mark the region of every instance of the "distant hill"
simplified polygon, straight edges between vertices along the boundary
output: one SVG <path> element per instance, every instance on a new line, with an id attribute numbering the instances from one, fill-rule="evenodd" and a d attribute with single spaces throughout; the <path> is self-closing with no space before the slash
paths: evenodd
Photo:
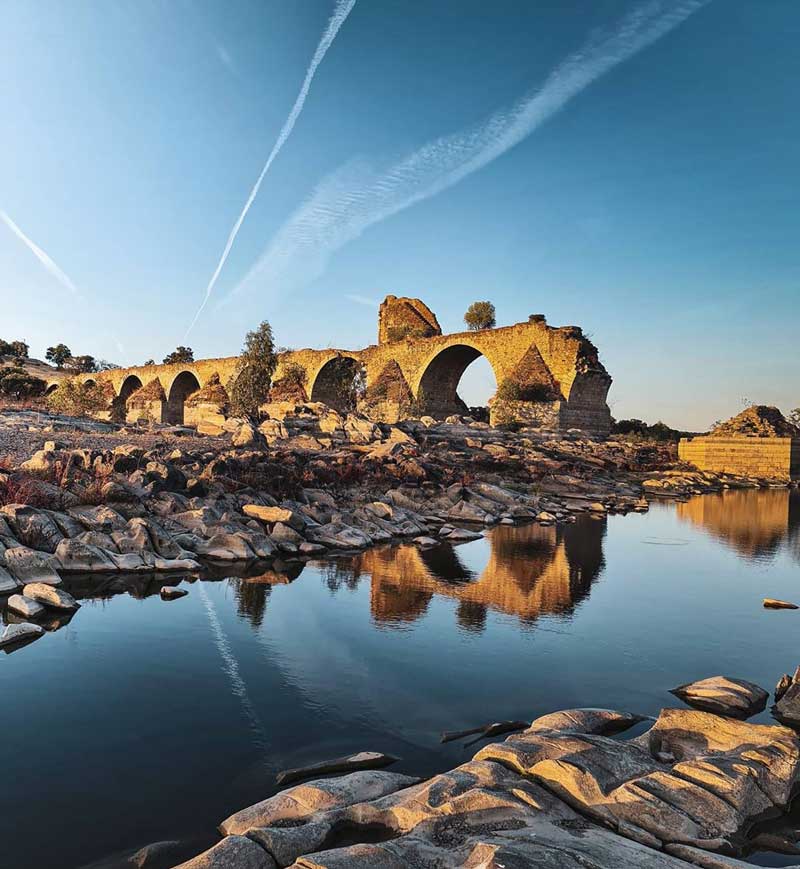
<path id="1" fill-rule="evenodd" d="M 0 366 L 5 367 L 20 367 L 26 370 L 30 374 L 45 380 L 60 379 L 67 376 L 67 372 L 58 370 L 47 362 L 33 358 L 25 358 L 21 359 L 13 356 L 4 355 L 0 357 Z"/>

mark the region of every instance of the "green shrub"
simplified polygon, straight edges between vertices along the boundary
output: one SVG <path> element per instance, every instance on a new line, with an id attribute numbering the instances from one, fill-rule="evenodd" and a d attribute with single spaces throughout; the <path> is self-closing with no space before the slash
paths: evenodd
<path id="1" fill-rule="evenodd" d="M 531 402 L 542 401 L 550 401 L 554 398 L 552 388 L 547 384 L 540 383 L 522 384 L 512 378 L 505 378 L 498 387 L 496 397 L 504 401 L 527 401 Z"/>
<path id="2" fill-rule="evenodd" d="M 31 398 L 41 396 L 45 391 L 46 383 L 43 379 L 36 377 L 19 367 L 0 368 L 0 394 L 16 399 Z"/>
<path id="3" fill-rule="evenodd" d="M 109 410 L 111 404 L 108 386 L 90 382 L 85 384 L 72 377 L 67 377 L 61 381 L 56 389 L 48 395 L 46 401 L 49 408 L 54 412 L 72 416 L 90 415 L 96 413 Z"/>

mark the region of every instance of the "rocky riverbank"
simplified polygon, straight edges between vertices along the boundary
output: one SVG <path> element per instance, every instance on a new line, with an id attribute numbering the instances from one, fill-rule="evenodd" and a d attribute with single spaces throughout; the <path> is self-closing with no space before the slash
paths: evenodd
<path id="1" fill-rule="evenodd" d="M 103 584 L 112 576 L 196 573 L 206 565 L 246 565 L 260 561 L 286 563 L 405 540 L 422 547 L 472 540 L 493 524 L 574 522 L 579 515 L 647 510 L 649 498 L 684 497 L 725 487 L 766 485 L 765 481 L 734 479 L 679 467 L 672 447 L 617 440 L 593 441 L 576 432 L 559 437 L 534 431 L 503 431 L 462 417 L 380 426 L 360 417 L 341 415 L 321 405 L 281 405 L 258 429 L 240 421 L 221 436 L 203 436 L 188 428 L 136 429 L 42 414 L 3 412 L 0 416 L 1 439 L 14 447 L 0 468 L 0 591 L 8 624 L 0 644 L 9 649 L 42 635 L 41 620 L 67 618 L 79 604 L 62 586 L 63 579 L 84 574 Z"/>
<path id="2" fill-rule="evenodd" d="M 409 867 L 554 867 L 666 869 L 693 866 L 722 869 L 751 865 L 737 858 L 767 846 L 800 855 L 791 824 L 766 831 L 762 822 L 785 814 L 800 782 L 800 740 L 793 729 L 777 725 L 750 724 L 743 720 L 763 708 L 768 692 L 743 680 L 714 677 L 675 690 L 694 709 L 668 708 L 641 734 L 631 738 L 617 736 L 644 721 L 640 716 L 604 709 L 571 709 L 545 715 L 503 741 L 484 745 L 469 762 L 423 782 L 389 771 L 360 771 L 297 785 L 228 817 L 218 826 L 223 838 L 208 851 L 181 865 L 180 869 L 274 869 L 281 866 L 297 869 L 405 869 Z"/>

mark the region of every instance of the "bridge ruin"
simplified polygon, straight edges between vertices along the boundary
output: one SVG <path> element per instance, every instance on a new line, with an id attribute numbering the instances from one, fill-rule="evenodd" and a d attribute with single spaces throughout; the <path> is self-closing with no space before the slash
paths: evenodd
<path id="1" fill-rule="evenodd" d="M 469 411 L 457 392 L 460 379 L 471 362 L 484 356 L 493 370 L 499 388 L 489 403 L 491 424 L 520 423 L 556 431 L 575 428 L 600 436 L 610 431 L 611 418 L 606 398 L 612 380 L 599 359 L 596 349 L 578 326 L 551 327 L 542 315 L 533 315 L 528 321 L 503 327 L 444 335 L 432 311 L 418 299 L 388 296 L 379 309 L 379 342 L 360 350 L 330 349 L 290 350 L 279 354 L 273 392 L 292 375 L 300 400 L 323 403 L 341 412 L 358 411 L 377 421 L 395 422 L 401 419 L 429 416 L 439 419 Z M 136 366 L 78 376 L 83 383 L 96 383 L 107 391 L 109 402 L 107 417 L 130 422 L 146 419 L 177 425 L 220 424 L 226 418 L 228 392 L 241 371 L 240 357 L 226 357 L 182 363 Z M 342 390 L 342 381 L 360 382 L 359 391 Z M 54 377 L 47 390 L 59 386 Z"/>

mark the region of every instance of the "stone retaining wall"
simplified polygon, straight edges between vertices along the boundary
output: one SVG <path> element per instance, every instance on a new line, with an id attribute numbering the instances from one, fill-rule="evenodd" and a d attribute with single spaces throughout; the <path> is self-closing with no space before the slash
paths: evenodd
<path id="1" fill-rule="evenodd" d="M 701 470 L 784 480 L 800 479 L 800 439 L 795 438 L 711 437 L 696 437 L 691 439 L 681 439 L 679 443 L 679 458 L 694 465 Z"/>

